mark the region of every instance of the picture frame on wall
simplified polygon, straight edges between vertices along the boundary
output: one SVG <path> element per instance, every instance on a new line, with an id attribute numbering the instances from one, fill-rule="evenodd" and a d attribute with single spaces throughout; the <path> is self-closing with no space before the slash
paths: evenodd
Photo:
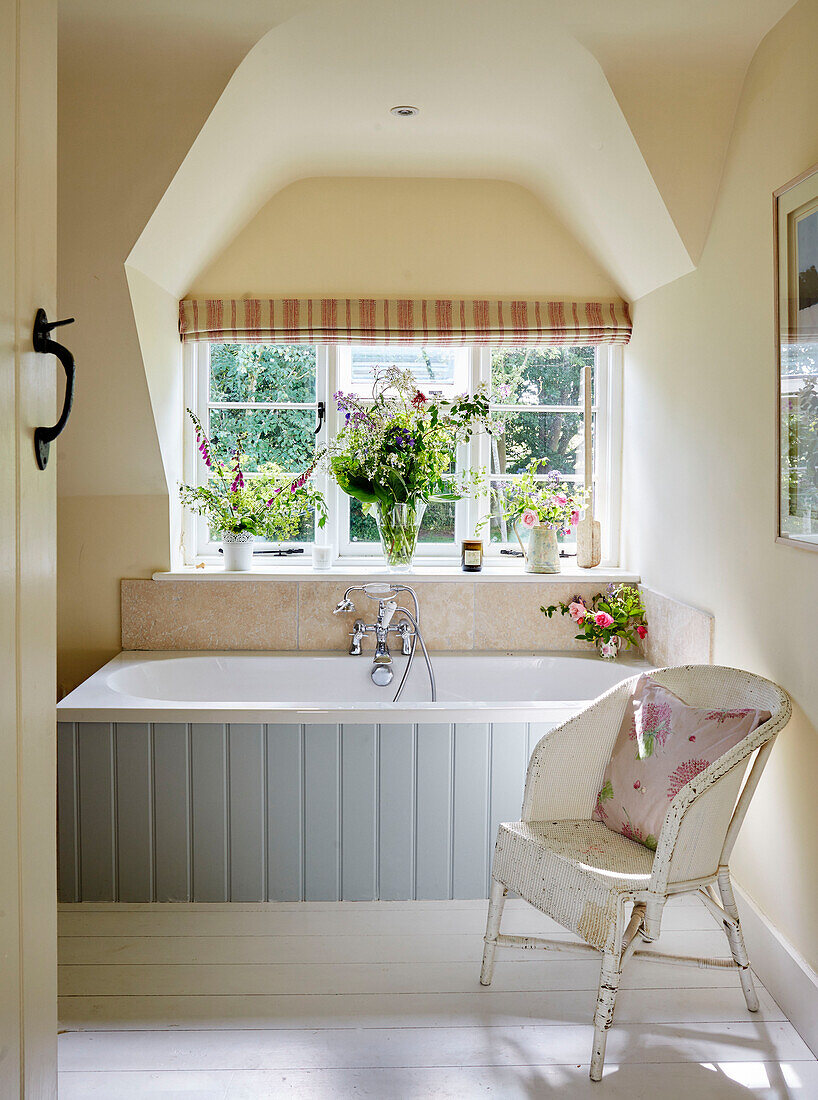
<path id="1" fill-rule="evenodd" d="M 818 164 L 775 191 L 773 197 L 775 265 L 777 428 L 777 465 L 778 479 L 776 539 L 781 543 L 818 551 Z"/>

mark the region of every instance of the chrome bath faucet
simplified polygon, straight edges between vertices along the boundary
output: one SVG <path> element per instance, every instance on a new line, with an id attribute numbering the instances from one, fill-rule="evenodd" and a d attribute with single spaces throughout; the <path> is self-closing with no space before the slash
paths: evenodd
<path id="1" fill-rule="evenodd" d="M 374 623 L 368 624 L 361 619 L 356 619 L 350 633 L 349 655 L 358 656 L 362 654 L 362 643 L 367 634 L 373 634 L 375 638 L 375 648 L 370 676 L 376 686 L 387 687 L 394 678 L 393 662 L 388 643 L 389 633 L 401 638 L 401 654 L 409 658 L 393 702 L 398 700 L 413 662 L 416 641 L 420 642 L 429 674 L 433 702 L 437 697 L 433 670 L 419 626 L 419 606 L 415 592 L 409 586 L 383 583 L 370 584 L 350 586 L 334 610 L 334 614 L 349 613 L 356 610 L 349 594 L 355 591 L 362 591 L 369 599 L 378 600 L 378 612 Z M 407 608 L 399 607 L 394 597 L 401 592 L 406 592 L 411 597 L 414 607 L 414 616 Z M 402 616 L 397 623 L 391 622 L 398 611 Z"/>

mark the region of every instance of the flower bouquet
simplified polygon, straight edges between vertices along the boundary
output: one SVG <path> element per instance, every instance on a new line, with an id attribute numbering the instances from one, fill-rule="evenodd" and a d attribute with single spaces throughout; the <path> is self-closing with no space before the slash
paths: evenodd
<path id="1" fill-rule="evenodd" d="M 548 473 L 544 479 L 538 472 L 545 460 L 535 459 L 518 479 L 505 484 L 498 494 L 498 502 L 504 516 L 510 520 L 526 560 L 526 571 L 537 573 L 559 572 L 557 533 L 561 531 L 567 534 L 578 521 L 581 510 L 585 507 L 589 495 L 586 489 L 561 482 L 557 472 Z M 528 546 L 524 546 L 520 537 L 518 522 L 529 531 Z"/>
<path id="2" fill-rule="evenodd" d="M 330 449 L 330 470 L 343 491 L 361 502 L 366 513 L 374 512 L 388 566 L 397 572 L 410 569 L 423 514 L 429 501 L 456 501 L 479 488 L 483 477 L 478 473 L 455 474 L 456 447 L 488 422 L 488 398 L 484 391 L 447 401 L 438 395 L 426 395 L 418 389 L 410 371 L 391 366 L 377 370 L 370 400 L 338 391 L 333 397 L 345 420 Z"/>
<path id="3" fill-rule="evenodd" d="M 294 479 L 274 463 L 263 464 L 255 474 L 245 474 L 242 469 L 242 455 L 241 444 L 234 450 L 229 464 L 219 460 L 198 417 L 188 409 L 195 428 L 199 452 L 209 471 L 208 483 L 198 486 L 180 485 L 180 496 L 183 504 L 195 513 L 206 517 L 212 530 L 221 535 L 225 553 L 225 569 L 248 570 L 252 561 L 252 545 L 256 537 L 279 541 L 291 538 L 298 532 L 303 516 L 314 510 L 318 518 L 318 527 L 324 527 L 327 514 L 323 494 L 308 483 L 316 464 Z"/>
<path id="4" fill-rule="evenodd" d="M 561 602 L 558 606 L 563 615 L 568 615 L 582 630 L 575 638 L 597 644 L 601 658 L 616 659 L 620 648 L 634 646 L 649 633 L 645 621 L 645 611 L 638 588 L 625 584 L 609 584 L 604 594 L 597 593 L 588 605 L 579 595 L 567 604 Z M 557 605 L 539 608 L 549 619 L 557 610 Z"/>

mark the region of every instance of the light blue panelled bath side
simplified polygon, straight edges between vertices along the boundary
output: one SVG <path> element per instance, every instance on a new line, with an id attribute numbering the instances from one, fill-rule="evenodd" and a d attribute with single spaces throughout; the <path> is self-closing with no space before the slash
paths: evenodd
<path id="1" fill-rule="evenodd" d="M 546 723 L 366 724 L 296 725 L 117 723 L 66 723 L 58 725 L 59 893 L 61 902 L 381 900 L 473 898 L 487 897 L 492 850 L 499 821 L 519 819 L 527 760 L 535 744 L 554 725 Z"/>

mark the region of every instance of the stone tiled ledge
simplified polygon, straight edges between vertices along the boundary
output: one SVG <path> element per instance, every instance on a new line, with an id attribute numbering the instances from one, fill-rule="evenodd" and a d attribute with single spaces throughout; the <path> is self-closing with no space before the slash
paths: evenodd
<path id="1" fill-rule="evenodd" d="M 360 592 L 353 593 L 357 614 L 333 615 L 333 610 L 349 585 L 363 578 L 346 576 L 300 579 L 237 577 L 230 575 L 212 578 L 154 580 L 124 579 L 121 584 L 123 649 L 166 650 L 322 650 L 347 648 L 350 627 L 356 616 L 372 622 L 377 605 Z M 566 602 L 576 593 L 590 600 L 610 579 L 535 578 L 519 584 L 519 577 L 484 584 L 462 574 L 455 580 L 422 579 L 415 575 L 404 578 L 416 588 L 425 640 L 430 648 L 440 650 L 584 650 L 586 644 L 575 640 L 576 626 L 558 613 L 550 621 L 540 611 L 540 606 Z M 405 595 L 397 602 L 409 604 Z M 374 579 L 371 570 L 363 579 Z"/>
<path id="2" fill-rule="evenodd" d="M 416 564 L 410 573 L 398 574 L 388 571 L 380 562 L 344 564 L 335 564 L 330 570 L 314 570 L 308 562 L 293 564 L 255 565 L 250 572 L 227 572 L 221 565 L 189 566 L 173 571 L 157 572 L 152 575 L 153 581 L 218 581 L 251 582 L 294 580 L 303 581 L 360 583 L 372 580 L 393 580 L 412 585 L 431 581 L 473 583 L 494 582 L 556 584 L 571 582 L 589 582 L 603 586 L 610 582 L 640 582 L 639 574 L 621 568 L 600 566 L 593 569 L 581 569 L 569 558 L 558 574 L 532 574 L 524 572 L 522 561 L 485 565 L 481 573 L 466 573 L 455 563 Z"/>
<path id="3" fill-rule="evenodd" d="M 162 580 L 124 579 L 121 586 L 122 647 L 128 650 L 216 650 L 321 651 L 346 648 L 353 615 L 333 615 L 333 609 L 349 584 L 379 577 L 397 577 L 368 568 L 361 573 L 323 574 L 308 578 L 221 573 L 217 576 L 177 577 L 162 576 Z M 580 571 L 544 577 L 522 573 L 492 577 L 493 584 L 483 583 L 484 575 L 462 574 L 442 580 L 431 570 L 402 577 L 416 587 L 425 639 L 431 649 L 455 651 L 473 650 L 501 652 L 539 650 L 587 651 L 587 643 L 574 637 L 578 630 L 570 620 L 558 614 L 549 620 L 540 611 L 540 606 L 566 602 L 577 593 L 588 600 L 611 580 L 638 580 L 626 571 Z M 656 665 L 704 662 L 711 660 L 713 618 L 706 613 L 642 586 L 650 629 L 645 655 Z M 376 604 L 360 593 L 354 593 L 357 616 L 372 622 Z"/>

